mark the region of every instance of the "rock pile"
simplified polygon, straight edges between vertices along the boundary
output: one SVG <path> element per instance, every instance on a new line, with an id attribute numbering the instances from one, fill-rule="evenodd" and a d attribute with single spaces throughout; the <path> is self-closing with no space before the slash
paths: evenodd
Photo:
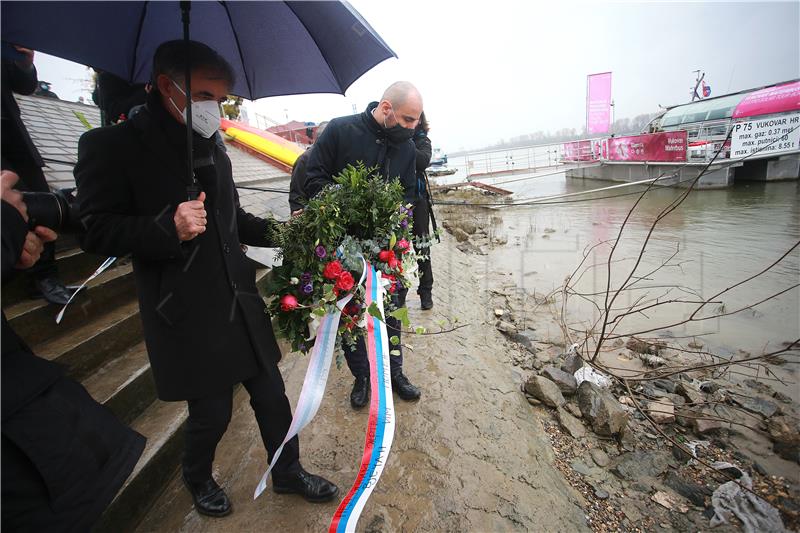
<path id="1" fill-rule="evenodd" d="M 800 463 L 800 421 L 792 401 L 761 381 L 747 380 L 740 384 L 716 379 L 697 379 L 683 373 L 640 383 L 633 388 L 633 399 L 618 382 L 605 387 L 580 378 L 590 375 L 578 352 L 557 353 L 535 358 L 532 373 L 526 378 L 522 388 L 532 404 L 550 407 L 564 438 L 572 442 L 574 460 L 567 463 L 572 476 L 587 484 L 589 491 L 580 491 L 604 502 L 614 502 L 622 512 L 623 524 L 646 524 L 656 508 L 666 513 L 673 525 L 688 529 L 705 528 L 714 512 L 711 495 L 728 479 L 711 476 L 697 461 L 698 456 L 719 465 L 721 459 L 735 461 L 750 468 L 720 467 L 720 471 L 766 475 L 756 456 L 738 452 L 735 439 L 744 438 L 743 425 L 747 423 L 771 440 L 771 451 L 783 459 Z M 784 487 L 771 494 L 781 514 L 786 525 L 800 522 L 800 508 L 796 500 L 783 496 Z M 649 352 L 644 356 L 661 358 L 667 348 L 659 343 L 635 344 L 627 347 Z M 726 455 L 709 458 L 709 442 L 717 450 L 732 450 Z M 682 444 L 675 446 L 662 436 L 661 431 Z M 581 455 L 580 449 L 588 450 L 590 458 Z M 536 354 L 540 348 L 534 343 Z"/>

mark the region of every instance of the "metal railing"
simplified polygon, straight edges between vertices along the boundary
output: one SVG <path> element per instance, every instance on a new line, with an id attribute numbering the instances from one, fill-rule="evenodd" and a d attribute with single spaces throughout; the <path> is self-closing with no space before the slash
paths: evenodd
<path id="1" fill-rule="evenodd" d="M 559 165 L 563 156 L 562 143 L 527 146 L 468 153 L 463 155 L 467 177 L 487 175 L 510 174 L 521 172 L 528 172 Z"/>

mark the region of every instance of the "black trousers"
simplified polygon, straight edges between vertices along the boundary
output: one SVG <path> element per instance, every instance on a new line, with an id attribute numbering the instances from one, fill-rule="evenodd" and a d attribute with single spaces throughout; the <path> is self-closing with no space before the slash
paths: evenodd
<path id="1" fill-rule="evenodd" d="M 185 439 L 185 452 L 183 462 L 184 475 L 190 482 L 201 482 L 211 477 L 213 460 L 217 446 L 226 430 L 231 418 L 233 390 L 229 389 L 203 398 L 188 401 L 189 415 L 186 426 Z M 263 370 L 256 376 L 242 383 L 250 395 L 250 402 L 270 461 L 286 434 L 292 421 L 291 407 L 278 369 L 276 365 L 272 370 Z M 299 471 L 299 440 L 296 436 L 285 445 L 277 464 L 273 470 L 275 474 L 290 474 Z"/>
<path id="2" fill-rule="evenodd" d="M 11 170 L 18 174 L 20 179 L 15 187 L 19 190 L 29 192 L 49 192 L 50 190 L 41 167 L 37 166 L 30 158 L 21 156 L 17 157 L 12 153 L 8 154 L 4 153 L 2 159 L 2 170 Z M 26 271 L 36 279 L 42 279 L 50 277 L 57 277 L 57 269 L 55 259 L 55 242 L 45 243 L 39 261 Z"/>
<path id="3" fill-rule="evenodd" d="M 132 471 L 145 447 L 145 438 L 121 423 L 109 409 L 96 402 L 81 385 L 68 378 L 62 378 L 36 396 L 26 405 L 3 421 L 2 452 L 2 531 L 29 532 L 87 532 L 92 528 Z M 15 384 L 4 383 L 3 387 Z"/>
<path id="4" fill-rule="evenodd" d="M 346 345 L 343 346 L 344 355 L 349 369 L 354 377 L 370 377 L 370 371 L 367 351 L 365 341 L 365 337 L 362 336 L 357 340 L 355 348 L 350 348 Z M 389 355 L 390 371 L 393 376 L 402 371 L 403 358 L 401 345 L 394 346 L 390 344 L 390 350 L 398 350 L 401 355 Z M 386 317 L 387 331 L 389 337 L 396 335 L 402 343 L 401 322 L 393 317 Z M 408 290 L 404 288 L 399 290 L 392 296 L 392 300 L 395 306 L 399 308 L 405 305 L 405 301 Z"/>
<path id="5" fill-rule="evenodd" d="M 415 237 L 428 237 L 430 232 L 429 228 L 430 222 L 430 207 L 427 198 L 424 198 L 415 202 L 413 216 L 413 233 Z M 431 292 L 433 285 L 433 276 L 430 255 L 430 249 L 426 249 L 423 253 L 427 254 L 427 258 L 423 260 L 418 260 L 419 277 L 418 294 L 427 293 Z"/>

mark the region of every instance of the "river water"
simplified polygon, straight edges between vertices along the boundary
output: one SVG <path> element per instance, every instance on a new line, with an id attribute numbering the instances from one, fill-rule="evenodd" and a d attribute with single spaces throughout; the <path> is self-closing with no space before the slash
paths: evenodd
<path id="1" fill-rule="evenodd" d="M 679 207 L 657 224 L 634 275 L 647 275 L 676 253 L 668 265 L 633 285 L 638 289 L 622 292 L 613 306 L 619 315 L 638 301 L 707 298 L 765 269 L 800 241 L 800 184 L 797 180 L 773 183 L 741 182 L 728 189 L 693 191 Z M 641 185 L 564 199 L 581 201 L 486 209 L 455 207 L 445 208 L 475 221 L 497 239 L 509 239 L 506 245 L 493 245 L 489 255 L 477 256 L 480 267 L 488 272 L 504 272 L 520 287 L 541 296 L 563 285 L 565 277 L 573 272 L 589 246 L 615 237 L 638 195 L 606 197 L 645 189 Z M 769 271 L 715 299 L 698 313 L 697 317 L 725 314 L 744 308 L 739 314 L 681 324 L 698 305 L 680 304 L 658 305 L 640 314 L 628 315 L 618 320 L 616 333 L 622 335 L 642 332 L 643 337 L 670 337 L 685 345 L 691 341 L 722 355 L 739 357 L 779 350 L 788 342 L 800 338 L 800 288 L 788 289 L 800 281 L 800 247 L 796 248 Z M 631 216 L 613 258 L 611 269 L 612 287 L 618 287 L 631 272 L 650 226 L 660 211 L 685 190 L 660 187 L 647 193 Z M 606 187 L 612 182 L 566 178 L 563 172 L 543 171 L 528 180 L 523 173 L 479 180 L 514 191 L 514 199 L 543 197 Z M 606 287 L 609 244 L 594 248 L 584 264 L 599 266 L 587 269 L 574 289 L 602 305 Z M 589 329 L 599 313 L 586 299 L 575 296 L 568 299 L 568 318 L 576 329 Z M 782 377 L 793 377 L 798 357 L 788 356 Z M 465 175 L 463 166 L 456 175 L 438 179 L 439 183 L 464 181 Z M 797 397 L 799 386 L 789 383 L 779 388 Z M 788 288 L 786 292 L 757 306 L 748 307 Z M 457 166 L 461 161 L 453 159 L 450 166 Z"/>

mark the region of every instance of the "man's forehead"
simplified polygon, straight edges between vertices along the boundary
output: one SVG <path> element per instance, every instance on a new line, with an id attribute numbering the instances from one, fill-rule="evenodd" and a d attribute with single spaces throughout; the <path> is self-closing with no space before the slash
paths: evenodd
<path id="1" fill-rule="evenodd" d="M 414 102 L 409 100 L 402 105 L 398 106 L 397 113 L 407 117 L 411 117 L 415 119 L 419 118 L 422 112 L 422 106 L 418 102 Z"/>
<path id="2" fill-rule="evenodd" d="M 191 81 L 192 87 L 192 93 L 196 94 L 201 92 L 216 95 L 214 96 L 227 94 L 231 91 L 227 80 L 218 76 L 206 76 L 201 75 L 197 76 L 193 76 Z"/>

